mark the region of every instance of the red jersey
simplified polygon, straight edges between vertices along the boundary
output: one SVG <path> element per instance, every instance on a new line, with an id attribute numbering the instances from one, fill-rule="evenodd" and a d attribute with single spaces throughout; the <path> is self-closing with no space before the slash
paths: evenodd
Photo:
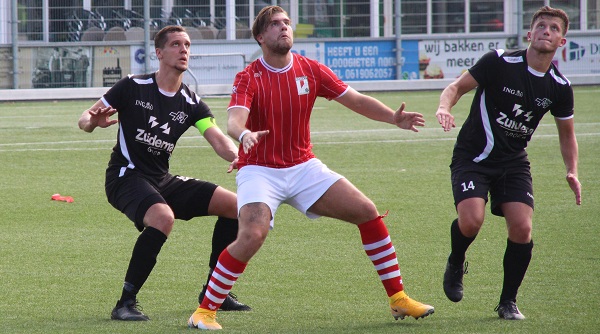
<path id="1" fill-rule="evenodd" d="M 245 126 L 251 131 L 270 130 L 269 134 L 261 138 L 259 142 L 247 155 L 240 146 L 238 168 L 248 165 L 258 165 L 273 168 L 286 168 L 305 162 L 314 157 L 310 136 L 310 117 L 316 98 L 320 96 L 331 100 L 343 95 L 349 88 L 328 67 L 318 62 L 296 54 L 292 54 L 292 62 L 286 67 L 279 69 L 271 67 L 261 58 L 256 60 L 236 75 L 231 100 L 228 108 L 239 107 L 249 110 L 249 116 Z"/>

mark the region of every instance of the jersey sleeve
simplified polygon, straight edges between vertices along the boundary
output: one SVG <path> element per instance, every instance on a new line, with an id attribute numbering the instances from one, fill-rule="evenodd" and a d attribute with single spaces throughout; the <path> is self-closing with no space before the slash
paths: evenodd
<path id="1" fill-rule="evenodd" d="M 497 77 L 497 72 L 499 69 L 499 61 L 500 57 L 497 51 L 495 50 L 485 53 L 469 70 L 469 72 L 477 82 L 480 86 L 485 87 L 493 80 Z"/>
<path id="2" fill-rule="evenodd" d="M 129 77 L 124 77 L 116 83 L 105 93 L 103 97 L 104 101 L 119 112 L 125 109 L 125 102 L 129 100 L 126 95 L 131 90 L 129 87 L 131 80 Z"/>
<path id="3" fill-rule="evenodd" d="M 338 78 L 336 74 L 328 67 L 320 63 L 318 64 L 321 78 L 321 84 L 318 91 L 318 95 L 327 99 L 330 100 L 337 98 L 344 94 L 348 88 L 348 85 Z"/>
<path id="4" fill-rule="evenodd" d="M 230 101 L 228 108 L 229 109 L 233 107 L 241 107 L 250 110 L 251 105 L 254 92 L 252 88 L 251 82 L 252 72 L 251 74 L 248 69 L 238 73 L 235 78 Z"/>
<path id="5" fill-rule="evenodd" d="M 568 85 L 563 88 L 563 93 L 562 91 L 561 97 L 558 101 L 557 105 L 552 107 L 550 111 L 553 116 L 558 118 L 567 119 L 573 117 L 574 113 L 574 96 L 572 86 Z"/>

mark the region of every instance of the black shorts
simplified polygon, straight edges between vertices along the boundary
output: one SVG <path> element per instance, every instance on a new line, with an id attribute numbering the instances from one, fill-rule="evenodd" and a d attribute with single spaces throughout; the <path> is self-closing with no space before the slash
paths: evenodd
<path id="1" fill-rule="evenodd" d="M 143 219 L 148 209 L 156 203 L 166 203 L 173 211 L 176 219 L 187 220 L 196 217 L 208 215 L 208 207 L 217 185 L 206 181 L 168 174 L 159 179 L 147 177 L 134 171 L 129 171 L 121 177 L 107 169 L 105 188 L 108 201 L 111 205 L 123 213 L 133 222 L 140 232 L 144 229 Z"/>
<path id="2" fill-rule="evenodd" d="M 534 202 L 532 180 L 529 161 L 525 158 L 517 163 L 513 163 L 509 166 L 498 166 L 496 167 L 484 166 L 469 160 L 459 159 L 453 159 L 451 166 L 451 180 L 455 206 L 463 200 L 469 198 L 477 197 L 482 198 L 487 202 L 489 193 L 491 200 L 491 213 L 498 216 L 504 216 L 500 206 L 502 203 L 511 202 L 518 202 L 525 203 L 534 209 Z"/>

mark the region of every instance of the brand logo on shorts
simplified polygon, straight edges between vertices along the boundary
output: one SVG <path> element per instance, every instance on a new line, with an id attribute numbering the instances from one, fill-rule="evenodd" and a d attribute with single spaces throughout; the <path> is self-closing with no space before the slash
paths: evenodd
<path id="1" fill-rule="evenodd" d="M 528 192 L 525 194 L 533 200 L 534 199 L 533 195 Z"/>

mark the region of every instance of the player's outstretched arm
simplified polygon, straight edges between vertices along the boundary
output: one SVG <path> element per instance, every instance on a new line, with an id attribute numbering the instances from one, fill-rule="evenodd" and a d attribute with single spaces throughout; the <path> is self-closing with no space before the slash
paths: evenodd
<path id="1" fill-rule="evenodd" d="M 86 132 L 91 132 L 97 127 L 105 128 L 119 122 L 115 119 L 111 120 L 110 117 L 118 111 L 109 106 L 107 108 L 101 100 L 98 100 L 92 107 L 84 111 L 80 117 L 78 123 L 79 128 Z"/>
<path id="2" fill-rule="evenodd" d="M 405 105 L 404 102 L 396 112 L 375 98 L 361 93 L 351 88 L 349 88 L 345 94 L 337 98 L 336 101 L 355 112 L 373 120 L 395 125 L 403 129 L 418 131 L 415 126 L 424 126 L 425 121 L 422 114 L 418 113 L 404 111 Z"/>

